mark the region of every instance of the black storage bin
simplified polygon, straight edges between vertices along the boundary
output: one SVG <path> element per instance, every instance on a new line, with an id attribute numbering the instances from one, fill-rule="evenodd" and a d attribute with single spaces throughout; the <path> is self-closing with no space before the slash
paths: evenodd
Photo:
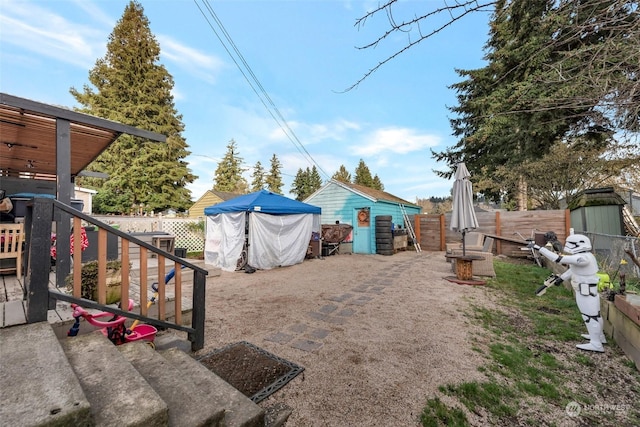
<path id="1" fill-rule="evenodd" d="M 13 209 L 11 213 L 16 217 L 25 217 L 27 210 L 27 204 L 31 202 L 35 197 L 41 197 L 55 199 L 55 196 L 51 194 L 39 193 L 18 193 L 14 194 L 11 194 L 7 196 L 11 201 L 13 205 Z"/>
<path id="2" fill-rule="evenodd" d="M 71 199 L 70 202 L 70 206 L 75 209 L 81 212 L 82 212 L 84 207 L 84 203 L 83 200 L 79 199 Z"/>
<path id="3" fill-rule="evenodd" d="M 98 231 L 94 229 L 86 229 L 86 233 L 89 245 L 82 253 L 82 262 L 94 261 L 97 260 L 98 252 Z M 107 236 L 107 260 L 113 260 L 118 259 L 119 255 L 118 246 L 118 236 L 108 233 Z"/>
<path id="4" fill-rule="evenodd" d="M 11 197 L 10 199 L 12 203 L 13 207 L 11 213 L 16 217 L 25 217 L 27 209 L 27 203 L 33 199 L 31 198 L 21 198 L 23 197 L 17 198 Z"/>
<path id="5" fill-rule="evenodd" d="M 10 195 L 9 197 L 11 200 L 13 205 L 13 209 L 11 213 L 16 217 L 22 217 L 26 216 L 27 204 L 32 201 L 36 197 L 43 197 L 48 198 L 55 199 L 55 196 L 48 194 L 24 193 L 20 193 L 18 194 Z M 78 211 L 82 212 L 84 206 L 84 202 L 80 199 L 70 199 L 70 206 Z"/>
<path id="6" fill-rule="evenodd" d="M 185 248 L 175 248 L 174 252 L 175 254 L 175 256 L 182 258 L 186 258 L 187 254 L 187 249 Z"/>

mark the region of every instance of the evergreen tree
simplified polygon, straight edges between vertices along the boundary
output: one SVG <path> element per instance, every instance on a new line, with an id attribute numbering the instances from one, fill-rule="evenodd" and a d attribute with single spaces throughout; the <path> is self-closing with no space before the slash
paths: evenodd
<path id="1" fill-rule="evenodd" d="M 229 141 L 225 155 L 219 164 L 215 172 L 213 189 L 217 191 L 229 192 L 243 194 L 247 193 L 248 189 L 248 183 L 242 174 L 247 170 L 242 168 L 243 160 L 238 154 L 237 145 L 234 139 Z"/>
<path id="2" fill-rule="evenodd" d="M 255 164 L 252 176 L 251 188 L 250 191 L 255 192 L 262 190 L 265 186 L 265 173 L 260 161 L 256 161 L 258 162 Z"/>
<path id="3" fill-rule="evenodd" d="M 359 163 L 355 170 L 354 183 L 360 185 L 367 186 L 365 187 L 373 188 L 374 182 L 370 171 L 368 167 L 365 163 L 363 159 L 360 159 Z"/>
<path id="4" fill-rule="evenodd" d="M 457 115 L 451 122 L 454 132 L 460 139 L 456 145 L 433 156 L 438 160 L 447 162 L 452 170 L 440 175 L 450 176 L 456 163 L 464 160 L 476 183 L 475 189 L 496 200 L 505 198 L 515 200 L 519 209 L 525 210 L 527 205 L 528 182 L 525 178 L 527 164 L 548 153 L 554 145 L 568 139 L 580 138 L 587 145 L 603 143 L 610 135 L 606 119 L 598 112 L 591 112 L 584 106 L 572 105 L 538 109 L 530 108 L 540 100 L 556 99 L 569 91 L 582 91 L 577 87 L 540 84 L 550 70 L 547 64 L 575 47 L 551 43 L 558 30 L 559 18 L 550 19 L 554 5 L 548 0 L 499 0 L 491 27 L 491 36 L 486 48 L 488 64 L 483 69 L 458 71 L 466 80 L 452 86 L 458 93 L 458 106 L 451 109 Z M 584 121 L 590 114 L 592 119 Z"/>
<path id="5" fill-rule="evenodd" d="M 340 165 L 339 170 L 332 175 L 332 179 L 342 182 L 349 183 L 351 183 L 351 174 L 349 173 L 344 165 Z"/>
<path id="6" fill-rule="evenodd" d="M 315 165 L 314 165 L 309 173 L 309 195 L 321 188 L 322 184 L 322 179 Z"/>
<path id="7" fill-rule="evenodd" d="M 299 168 L 295 177 L 292 183 L 292 187 L 290 193 L 294 194 L 296 200 L 301 201 L 305 199 L 307 194 L 308 188 L 307 176 L 303 170 Z"/>
<path id="8" fill-rule="evenodd" d="M 88 170 L 106 173 L 110 177 L 105 180 L 94 178 L 78 178 L 75 183 L 98 191 L 93 208 L 97 213 L 128 213 L 133 206 L 145 205 L 149 210 L 160 211 L 170 208 L 186 211 L 192 203 L 190 191 L 185 187 L 197 178 L 190 171 L 184 159 L 189 155 L 186 142 L 181 134 L 184 130 L 182 116 L 177 113 L 171 91 L 174 85 L 172 77 L 163 66 L 159 64 L 160 46 L 151 31 L 142 7 L 138 2 L 130 1 L 109 37 L 105 57 L 97 60 L 93 69 L 89 73 L 89 81 L 93 87 L 85 84 L 82 91 L 71 88 L 70 92 L 81 106 L 78 111 L 166 135 L 167 143 L 152 143 L 137 137 L 122 135 L 93 162 L 89 165 Z"/>
<path id="9" fill-rule="evenodd" d="M 312 194 L 322 186 L 322 180 L 316 167 L 314 166 L 311 170 L 308 166 L 305 170 L 299 169 L 292 184 L 292 188 L 290 192 L 296 196 L 296 200 L 302 201 Z"/>
<path id="10" fill-rule="evenodd" d="M 371 187 L 372 188 L 379 190 L 384 190 L 384 186 L 381 181 L 377 174 L 373 177 L 373 183 Z"/>
<path id="11" fill-rule="evenodd" d="M 448 150 L 434 153 L 435 159 L 446 163 L 449 168 L 437 174 L 449 178 L 453 175 L 456 163 L 464 160 L 471 173 L 475 189 L 495 200 L 516 200 L 521 209 L 531 203 L 530 197 L 553 193 L 539 180 L 531 179 L 541 157 L 553 159 L 553 155 L 568 148 L 572 157 L 580 161 L 600 151 L 597 169 L 603 171 L 596 180 L 609 183 L 637 183 L 640 154 L 637 133 L 640 128 L 640 105 L 638 94 L 638 65 L 640 61 L 640 14 L 637 1 L 593 0 L 492 0 L 485 2 L 465 0 L 419 12 L 404 20 L 397 0 L 385 0 L 356 21 L 358 26 L 379 16 L 395 16 L 364 49 L 378 48 L 385 41 L 395 40 L 394 35 L 402 34 L 408 41 L 395 49 L 354 84 L 353 88 L 385 64 L 410 48 L 450 27 L 471 13 L 484 13 L 490 8 L 496 8 L 489 26 L 490 38 L 485 48 L 487 66 L 481 69 L 458 71 L 465 80 L 453 86 L 458 95 L 458 106 L 451 109 L 455 114 L 451 123 L 459 142 Z M 544 173 L 546 182 L 563 182 L 564 169 L 549 164 Z M 554 196 L 544 201 L 541 205 L 555 205 Z M 616 177 L 608 173 L 616 167 L 619 171 Z"/>
<path id="12" fill-rule="evenodd" d="M 271 159 L 271 164 L 270 171 L 266 179 L 267 189 L 272 192 L 278 194 L 283 194 L 282 191 L 283 184 L 282 180 L 282 176 L 280 171 L 282 167 L 275 153 Z"/>

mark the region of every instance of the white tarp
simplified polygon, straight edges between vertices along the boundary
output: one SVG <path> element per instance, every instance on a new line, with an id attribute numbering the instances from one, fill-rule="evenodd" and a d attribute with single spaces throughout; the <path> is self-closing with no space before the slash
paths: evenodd
<path id="1" fill-rule="evenodd" d="M 306 213 L 302 214 L 278 215 L 250 212 L 249 217 L 249 232 L 248 265 L 258 269 L 266 269 L 297 264 L 304 260 L 312 233 L 320 229 L 320 215 Z M 230 212 L 207 216 L 205 247 L 205 263 L 213 265 L 225 271 L 235 271 L 245 241 L 245 212 Z"/>
<path id="2" fill-rule="evenodd" d="M 302 262 L 306 255 L 313 229 L 314 215 L 310 214 L 273 215 L 253 212 L 250 216 L 249 229 L 249 237 L 248 264 L 252 267 L 259 269 L 269 269 L 281 266 L 288 266 Z"/>
<path id="3" fill-rule="evenodd" d="M 229 213 L 207 216 L 205 247 L 205 254 L 204 252 L 205 263 L 213 265 L 225 271 L 235 271 L 245 240 L 245 212 L 233 212 Z"/>

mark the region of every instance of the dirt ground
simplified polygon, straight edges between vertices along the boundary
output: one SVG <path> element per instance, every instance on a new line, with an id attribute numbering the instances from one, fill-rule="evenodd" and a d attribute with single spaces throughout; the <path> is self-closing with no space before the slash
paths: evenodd
<path id="1" fill-rule="evenodd" d="M 427 399 L 433 397 L 439 385 L 483 379 L 477 368 L 484 362 L 477 352 L 472 351 L 468 336 L 480 330 L 464 314 L 470 303 L 486 306 L 492 304 L 484 288 L 454 284 L 443 278 L 452 274 L 443 253 L 405 251 L 392 256 L 345 254 L 307 260 L 298 265 L 248 274 L 243 272 L 222 272 L 221 276 L 208 282 L 207 295 L 206 346 L 199 355 L 238 341 L 247 341 L 271 353 L 305 368 L 304 372 L 260 404 L 265 407 L 276 403 L 288 405 L 293 411 L 287 426 L 419 426 L 419 416 Z"/>
<path id="2" fill-rule="evenodd" d="M 262 407 L 285 405 L 293 410 L 286 426 L 304 427 L 309 426 L 420 426 L 419 417 L 427 400 L 437 396 L 446 404 L 456 404 L 437 390 L 440 385 L 486 380 L 478 368 L 486 363 L 481 354 L 471 348 L 486 340 L 487 332 L 467 315 L 472 306 L 499 308 L 499 296 L 488 287 L 461 285 L 444 280 L 453 273 L 442 252 L 423 252 L 405 251 L 391 256 L 346 254 L 307 260 L 298 265 L 248 274 L 244 272 L 222 272 L 221 276 L 208 280 L 205 348 L 197 353 L 201 356 L 236 342 L 245 341 L 306 369 L 288 384 L 260 403 Z M 620 369 L 624 355 L 618 347 L 609 347 L 605 355 L 597 358 L 598 368 L 577 369 L 569 388 L 589 388 L 598 403 L 615 403 L 624 409 L 634 406 L 638 380 L 625 369 Z M 543 425 L 550 423 L 565 426 L 590 425 L 588 417 L 569 418 L 563 408 L 552 413 L 536 406 L 521 408 L 525 419 L 537 419 Z M 547 349 L 563 361 L 575 357 L 575 343 L 562 343 L 558 348 Z M 471 425 L 484 426 L 487 422 L 482 413 L 471 413 L 465 410 Z M 521 326 L 526 337 L 528 327 L 517 313 L 505 309 L 505 315 Z M 612 425 L 626 425 L 623 412 L 611 417 Z M 504 425 L 526 425 L 516 419 Z"/>

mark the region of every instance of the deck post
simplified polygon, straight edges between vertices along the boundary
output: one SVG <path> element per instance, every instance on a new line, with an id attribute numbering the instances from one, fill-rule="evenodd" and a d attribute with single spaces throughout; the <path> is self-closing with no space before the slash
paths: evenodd
<path id="1" fill-rule="evenodd" d="M 188 336 L 191 343 L 191 350 L 194 352 L 204 348 L 205 309 L 206 308 L 205 299 L 206 276 L 202 271 L 194 271 L 193 292 L 193 296 L 192 305 L 193 309 L 192 314 L 192 328 L 196 331 Z"/>
<path id="2" fill-rule="evenodd" d="M 25 219 L 25 226 L 27 230 L 27 271 L 25 281 L 26 303 L 26 315 L 27 323 L 33 323 L 47 320 L 47 315 L 49 307 L 49 280 L 50 262 L 42 262 L 42 260 L 50 260 L 51 234 L 51 221 L 53 210 L 53 204 L 50 200 L 40 197 L 34 197 L 32 206 L 28 206 Z"/>

